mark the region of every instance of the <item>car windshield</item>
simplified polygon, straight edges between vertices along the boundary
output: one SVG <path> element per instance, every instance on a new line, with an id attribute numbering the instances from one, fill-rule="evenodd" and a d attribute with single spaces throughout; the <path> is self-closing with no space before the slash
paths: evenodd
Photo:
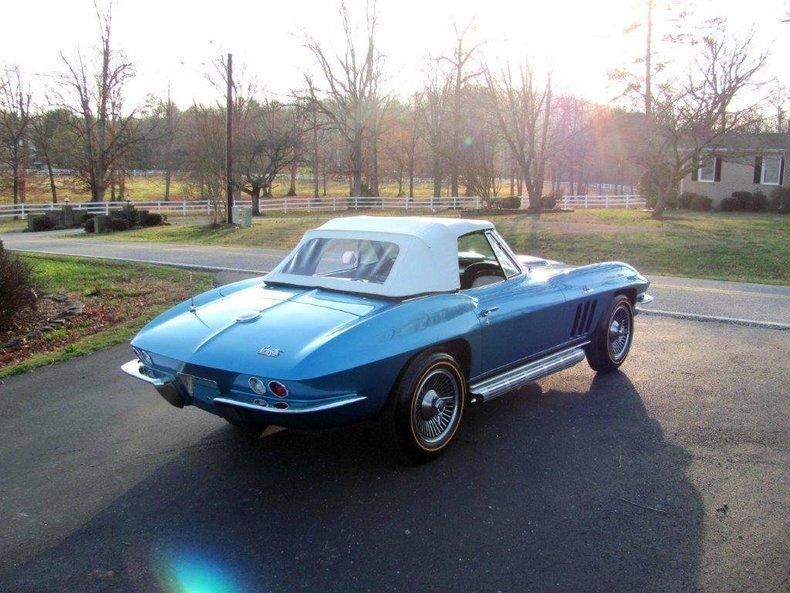
<path id="1" fill-rule="evenodd" d="M 385 282 L 398 255 L 399 246 L 392 242 L 347 238 L 316 238 L 306 241 L 285 265 L 281 271 L 282 273 L 303 276 L 325 277 L 380 284 Z"/>

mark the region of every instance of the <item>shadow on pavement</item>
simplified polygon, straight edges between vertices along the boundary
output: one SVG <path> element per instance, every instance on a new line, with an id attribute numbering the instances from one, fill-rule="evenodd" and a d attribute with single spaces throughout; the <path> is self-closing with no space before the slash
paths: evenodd
<path id="1" fill-rule="evenodd" d="M 595 378 L 587 392 L 542 391 L 537 385 L 469 411 L 458 442 L 441 460 L 419 467 L 396 467 L 383 451 L 375 424 L 317 432 L 286 431 L 258 441 L 227 437 L 231 428 L 218 430 L 135 486 L 67 538 L 1 578 L 1 591 L 162 591 L 170 593 L 264 591 L 565 591 L 694 591 L 701 549 L 703 509 L 700 497 L 684 473 L 689 457 L 686 451 L 666 441 L 658 424 L 648 416 L 637 391 L 623 373 Z"/>

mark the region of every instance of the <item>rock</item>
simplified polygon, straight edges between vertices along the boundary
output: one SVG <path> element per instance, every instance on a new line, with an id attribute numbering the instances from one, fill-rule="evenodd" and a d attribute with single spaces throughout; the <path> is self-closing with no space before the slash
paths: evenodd
<path id="1" fill-rule="evenodd" d="M 3 343 L 0 343 L 0 350 L 14 350 L 20 348 L 24 343 L 23 338 L 19 337 L 15 337 Z"/>
<path id="2" fill-rule="evenodd" d="M 27 334 L 27 338 L 30 339 L 37 339 L 41 337 L 42 335 L 42 331 L 38 330 L 33 330 Z"/>
<path id="3" fill-rule="evenodd" d="M 43 332 L 47 332 L 52 331 L 56 328 L 51 325 L 46 325 L 41 328 L 42 333 Z"/>
<path id="4" fill-rule="evenodd" d="M 41 299 L 47 299 L 52 300 L 58 302 L 66 302 L 69 300 L 68 296 L 63 294 L 57 293 L 50 293 L 42 296 Z"/>
<path id="5" fill-rule="evenodd" d="M 52 320 L 50 322 L 51 325 L 62 326 L 66 324 L 66 320 L 61 318 L 56 319 Z"/>
<path id="6" fill-rule="evenodd" d="M 84 304 L 77 302 L 73 302 L 61 313 L 65 317 L 69 317 L 78 315 L 82 314 L 84 309 Z"/>

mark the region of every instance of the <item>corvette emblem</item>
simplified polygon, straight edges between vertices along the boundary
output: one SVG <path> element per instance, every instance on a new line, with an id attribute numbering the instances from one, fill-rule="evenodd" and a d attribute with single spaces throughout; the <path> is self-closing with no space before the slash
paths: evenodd
<path id="1" fill-rule="evenodd" d="M 264 356 L 271 357 L 278 357 L 283 351 L 280 349 L 269 346 L 265 346 L 258 351 L 258 353 Z"/>

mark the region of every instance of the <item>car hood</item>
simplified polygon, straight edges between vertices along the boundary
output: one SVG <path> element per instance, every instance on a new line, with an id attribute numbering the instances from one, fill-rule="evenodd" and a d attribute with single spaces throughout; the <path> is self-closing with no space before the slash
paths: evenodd
<path id="1" fill-rule="evenodd" d="M 357 324 L 363 318 L 391 305 L 387 301 L 317 289 L 256 285 L 228 294 L 219 291 L 219 297 L 195 307 L 151 323 L 133 340 L 133 345 L 156 355 L 177 361 L 242 373 L 259 373 L 265 370 L 280 377 L 292 370 L 309 354 L 336 335 Z"/>

